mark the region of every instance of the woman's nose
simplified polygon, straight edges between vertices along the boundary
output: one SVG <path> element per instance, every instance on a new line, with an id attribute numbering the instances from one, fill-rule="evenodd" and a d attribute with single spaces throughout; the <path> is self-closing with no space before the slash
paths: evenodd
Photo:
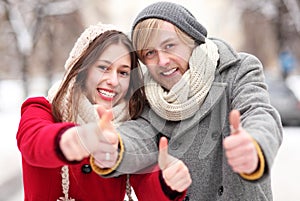
<path id="1" fill-rule="evenodd" d="M 114 86 L 117 86 L 119 83 L 118 76 L 117 72 L 111 72 L 109 75 L 108 79 L 107 80 L 107 84 Z"/>

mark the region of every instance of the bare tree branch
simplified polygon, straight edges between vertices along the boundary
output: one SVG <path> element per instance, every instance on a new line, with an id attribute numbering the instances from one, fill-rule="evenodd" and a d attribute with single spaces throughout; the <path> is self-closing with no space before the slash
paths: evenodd
<path id="1" fill-rule="evenodd" d="M 65 0 L 67 1 L 52 2 L 45 5 L 42 10 L 44 15 L 46 16 L 61 15 L 69 14 L 76 11 L 78 8 L 78 2 L 76 1 Z"/>
<path id="2" fill-rule="evenodd" d="M 25 55 L 30 55 L 31 51 L 32 51 L 33 43 L 32 36 L 29 31 L 19 10 L 16 5 L 8 4 L 7 5 L 7 10 L 10 24 L 16 36 L 18 48 L 21 53 Z"/>
<path id="3" fill-rule="evenodd" d="M 283 0 L 284 3 L 287 8 L 292 22 L 293 22 L 296 29 L 299 34 L 300 34 L 300 12 L 299 5 L 296 0 Z"/>

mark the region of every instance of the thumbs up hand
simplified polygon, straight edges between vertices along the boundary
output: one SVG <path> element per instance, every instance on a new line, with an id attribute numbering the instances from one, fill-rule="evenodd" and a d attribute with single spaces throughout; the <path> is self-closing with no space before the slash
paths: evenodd
<path id="1" fill-rule="evenodd" d="M 118 156 L 118 147 L 119 141 L 117 133 L 112 123 L 113 115 L 112 111 L 110 110 L 106 110 L 102 107 L 100 105 L 97 109 L 98 114 L 101 118 L 100 119 L 99 125 L 98 125 L 100 128 L 97 133 L 98 138 L 98 142 L 96 150 L 92 153 L 95 159 L 95 164 L 101 168 L 109 168 L 114 166 L 117 160 Z"/>
<path id="2" fill-rule="evenodd" d="M 99 123 L 91 123 L 79 126 L 73 127 L 68 129 L 63 133 L 59 142 L 60 149 L 67 160 L 71 161 L 75 160 L 79 161 L 87 157 L 92 153 L 95 159 L 95 164 L 102 168 L 108 168 L 114 166 L 117 160 L 118 154 L 118 142 L 119 144 L 118 136 L 115 130 L 111 121 L 113 117 L 112 111 L 108 111 L 100 106 L 96 109 L 98 113 L 101 118 Z"/>
<path id="3" fill-rule="evenodd" d="M 241 127 L 240 122 L 240 113 L 236 110 L 232 110 L 229 117 L 230 124 L 231 128 L 231 135 L 225 138 L 223 144 L 228 162 L 228 163 L 232 168 L 234 172 L 238 173 L 242 173 L 251 174 L 257 169 L 259 160 L 257 151 L 254 144 L 251 136 Z"/>
<path id="4" fill-rule="evenodd" d="M 173 190 L 178 192 L 182 192 L 188 188 L 191 184 L 192 182 L 190 174 L 188 169 L 186 165 L 180 160 L 168 154 L 168 140 L 164 137 L 163 136 L 160 140 L 159 147 L 159 154 L 158 158 L 159 166 L 162 171 L 162 174 L 165 181 L 168 186 Z"/>

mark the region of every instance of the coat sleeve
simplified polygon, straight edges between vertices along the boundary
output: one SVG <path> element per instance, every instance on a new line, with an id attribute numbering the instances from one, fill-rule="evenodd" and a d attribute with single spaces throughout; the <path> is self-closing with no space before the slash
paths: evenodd
<path id="1" fill-rule="evenodd" d="M 20 151 L 23 159 L 30 165 L 48 168 L 58 167 L 65 164 L 63 160 L 61 160 L 57 153 L 56 148 L 56 144 L 55 140 L 60 131 L 68 127 L 75 126 L 71 123 L 55 123 L 52 115 L 51 108 L 51 104 L 43 97 L 28 98 L 22 105 L 21 110 L 21 117 L 17 133 L 17 144 Z"/>
<path id="2" fill-rule="evenodd" d="M 238 69 L 234 68 L 232 69 L 237 73 L 233 73 L 235 76 L 231 91 L 231 109 L 238 109 L 241 113 L 241 123 L 244 129 L 250 134 L 260 147 L 263 153 L 266 164 L 264 174 L 265 175 L 269 174 L 271 168 L 275 157 L 282 142 L 282 127 L 279 114 L 274 107 L 271 106 L 263 71 L 263 67 L 260 61 L 252 55 L 246 54 L 241 54 L 241 58 L 240 65 L 237 65 Z"/>
<path id="3" fill-rule="evenodd" d="M 134 174 L 130 176 L 130 183 L 134 190 L 137 197 L 139 201 L 151 201 L 155 200 L 166 201 L 179 201 L 184 200 L 184 199 L 186 195 L 186 191 L 179 193 L 176 192 L 176 196 L 172 198 L 168 197 L 171 195 L 166 195 L 166 194 L 163 190 L 162 183 L 161 185 L 160 177 L 161 171 L 159 170 L 152 171 L 154 172 L 143 174 Z"/>
<path id="4" fill-rule="evenodd" d="M 106 177 L 113 177 L 125 174 L 129 174 L 136 173 L 140 174 L 149 172 L 149 167 L 150 167 L 157 163 L 158 155 L 158 144 L 157 137 L 159 133 L 151 124 L 148 119 L 148 109 L 146 109 L 141 117 L 135 120 L 125 121 L 122 125 L 117 128 L 117 130 L 120 134 L 122 141 L 124 145 L 124 151 L 122 156 L 122 160 L 116 170 L 111 173 L 107 174 L 101 174 L 101 176 Z"/>

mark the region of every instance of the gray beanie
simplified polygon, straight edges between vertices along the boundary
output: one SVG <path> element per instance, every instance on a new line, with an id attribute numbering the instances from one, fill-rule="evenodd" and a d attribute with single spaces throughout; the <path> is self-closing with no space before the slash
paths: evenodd
<path id="1" fill-rule="evenodd" d="M 198 43 L 203 43 L 205 42 L 205 38 L 207 35 L 207 31 L 187 9 L 182 6 L 181 5 L 169 2 L 158 2 L 153 4 L 152 4 L 147 7 L 140 12 L 136 18 L 133 24 L 132 30 L 134 30 L 135 26 L 140 22 L 146 19 L 153 18 L 155 18 L 167 21 L 178 27 L 181 30 L 191 37 Z"/>

